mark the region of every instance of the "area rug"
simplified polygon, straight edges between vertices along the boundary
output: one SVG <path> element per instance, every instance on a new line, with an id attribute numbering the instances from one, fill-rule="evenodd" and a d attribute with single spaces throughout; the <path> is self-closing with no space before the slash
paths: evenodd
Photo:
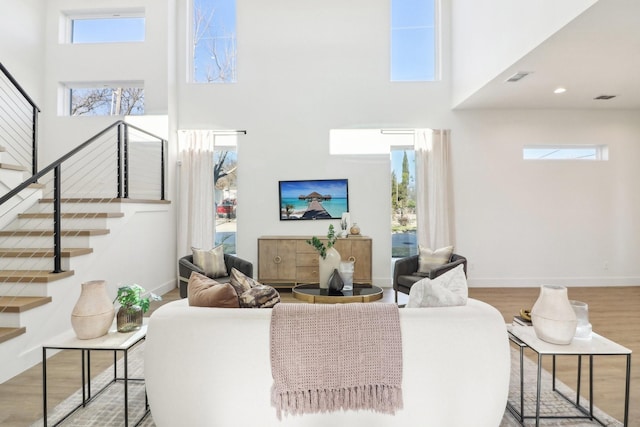
<path id="1" fill-rule="evenodd" d="M 124 426 L 123 383 L 117 382 L 109 387 L 98 397 L 66 419 L 62 425 L 67 426 Z M 546 415 L 563 414 L 578 414 L 572 406 L 550 389 L 551 375 L 543 370 L 543 384 L 541 413 Z M 133 426 L 145 413 L 144 384 L 137 382 L 129 382 L 129 425 Z M 536 364 L 525 357 L 524 362 L 525 390 L 524 394 L 525 406 L 525 414 L 535 414 L 535 396 Z M 82 394 L 80 389 L 71 396 L 51 410 L 48 415 L 48 425 L 53 425 L 81 402 Z M 519 403 L 520 396 L 519 383 L 519 352 L 512 348 L 511 379 L 509 401 Z M 129 352 L 129 378 L 141 378 L 143 374 L 143 360 L 144 342 Z M 584 427 L 598 425 L 595 421 L 568 419 L 545 419 L 540 421 L 540 426 Z M 113 369 L 107 369 L 92 381 L 92 390 L 98 390 L 113 378 Z M 614 419 L 594 406 L 594 415 L 608 427 L 622 426 L 622 423 Z M 521 425 L 506 409 L 500 427 L 515 427 Z M 575 392 L 563 383 L 556 381 L 556 388 L 568 396 L 574 396 Z M 152 414 L 148 414 L 139 425 L 145 427 L 155 427 Z M 525 426 L 535 425 L 535 419 L 525 420 Z M 43 427 L 43 421 L 39 419 L 32 427 Z M 123 372 L 122 360 L 119 360 L 118 373 Z M 588 407 L 588 400 L 581 398 L 581 404 Z"/>

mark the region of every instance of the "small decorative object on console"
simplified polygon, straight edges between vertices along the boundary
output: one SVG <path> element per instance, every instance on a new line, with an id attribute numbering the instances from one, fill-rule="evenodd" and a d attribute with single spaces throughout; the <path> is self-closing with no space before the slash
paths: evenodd
<path id="1" fill-rule="evenodd" d="M 557 285 L 542 285 L 540 294 L 531 311 L 531 317 L 535 333 L 538 338 L 549 343 L 565 345 L 570 344 L 576 332 L 577 320 L 576 315 L 569 301 L 566 287 Z"/>
<path id="2" fill-rule="evenodd" d="M 118 332 L 131 332 L 139 329 L 142 325 L 142 318 L 144 313 L 149 309 L 150 300 L 157 301 L 162 298 L 152 293 L 147 297 L 142 296 L 145 291 L 144 288 L 136 284 L 120 286 L 115 300 L 121 305 L 117 313 L 117 328 Z"/>
<path id="3" fill-rule="evenodd" d="M 358 223 L 355 223 L 351 226 L 350 231 L 350 235 L 359 236 L 360 234 L 360 227 L 356 224 Z"/>

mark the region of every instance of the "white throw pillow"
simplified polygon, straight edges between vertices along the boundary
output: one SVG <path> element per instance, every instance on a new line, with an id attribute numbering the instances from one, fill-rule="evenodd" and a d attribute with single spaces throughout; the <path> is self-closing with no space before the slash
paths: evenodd
<path id="1" fill-rule="evenodd" d="M 434 250 L 420 246 L 419 247 L 419 256 L 418 273 L 424 274 L 428 274 L 432 268 L 441 266 L 449 262 L 453 253 L 453 246 L 449 246 Z"/>
<path id="2" fill-rule="evenodd" d="M 209 277 L 213 278 L 226 276 L 228 275 L 224 259 L 223 245 L 220 245 L 210 250 L 204 250 L 196 248 L 192 248 L 193 254 L 193 261 L 195 265 L 204 270 L 205 274 Z"/>
<path id="3" fill-rule="evenodd" d="M 466 305 L 468 297 L 468 290 L 466 278 L 463 265 L 462 264 L 434 279 L 424 278 L 415 283 L 410 289 L 409 300 L 406 307 L 436 307 L 457 306 Z"/>

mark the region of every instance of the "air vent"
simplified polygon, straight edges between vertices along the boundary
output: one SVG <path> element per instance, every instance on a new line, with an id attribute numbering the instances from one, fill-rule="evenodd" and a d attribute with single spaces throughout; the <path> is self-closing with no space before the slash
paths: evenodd
<path id="1" fill-rule="evenodd" d="M 524 72 L 518 72 L 513 75 L 506 80 L 506 82 L 517 82 L 530 74 L 530 72 L 526 72 L 522 71 Z"/>
<path id="2" fill-rule="evenodd" d="M 601 95 L 594 98 L 596 100 L 609 100 L 616 97 L 616 95 Z"/>

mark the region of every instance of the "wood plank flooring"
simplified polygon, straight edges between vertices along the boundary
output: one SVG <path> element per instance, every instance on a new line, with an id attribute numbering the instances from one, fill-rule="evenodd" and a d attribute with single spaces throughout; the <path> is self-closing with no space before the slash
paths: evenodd
<path id="1" fill-rule="evenodd" d="M 637 354 L 640 350 L 640 287 L 592 287 L 588 288 L 569 288 L 569 297 L 589 304 L 590 318 L 594 331 L 621 344 L 633 351 L 629 426 L 640 426 L 640 360 Z M 42 378 L 41 363 L 0 385 L 0 424 L 4 427 L 26 427 L 42 416 Z M 595 358 L 594 401 L 596 405 L 621 421 L 623 416 L 624 376 L 625 366 L 624 359 L 616 356 Z M 47 365 L 50 384 L 48 406 L 53 407 L 80 387 L 79 352 L 63 351 L 52 357 Z M 510 322 L 514 314 L 522 308 L 531 308 L 539 293 L 539 288 L 469 288 L 470 297 L 484 301 L 496 307 L 503 315 L 506 322 Z M 558 376 L 567 384 L 574 388 L 577 366 L 575 358 L 562 358 L 559 363 Z M 92 357 L 92 373 L 96 375 L 111 365 L 112 355 L 96 352 Z M 160 305 L 179 298 L 178 289 L 163 295 L 163 302 L 153 302 L 148 315 Z M 393 291 L 386 289 L 382 302 L 394 302 Z M 296 301 L 288 291 L 281 291 L 283 303 Z M 400 303 L 406 302 L 408 296 L 400 294 Z M 588 373 L 585 365 L 582 378 L 587 378 Z"/>

